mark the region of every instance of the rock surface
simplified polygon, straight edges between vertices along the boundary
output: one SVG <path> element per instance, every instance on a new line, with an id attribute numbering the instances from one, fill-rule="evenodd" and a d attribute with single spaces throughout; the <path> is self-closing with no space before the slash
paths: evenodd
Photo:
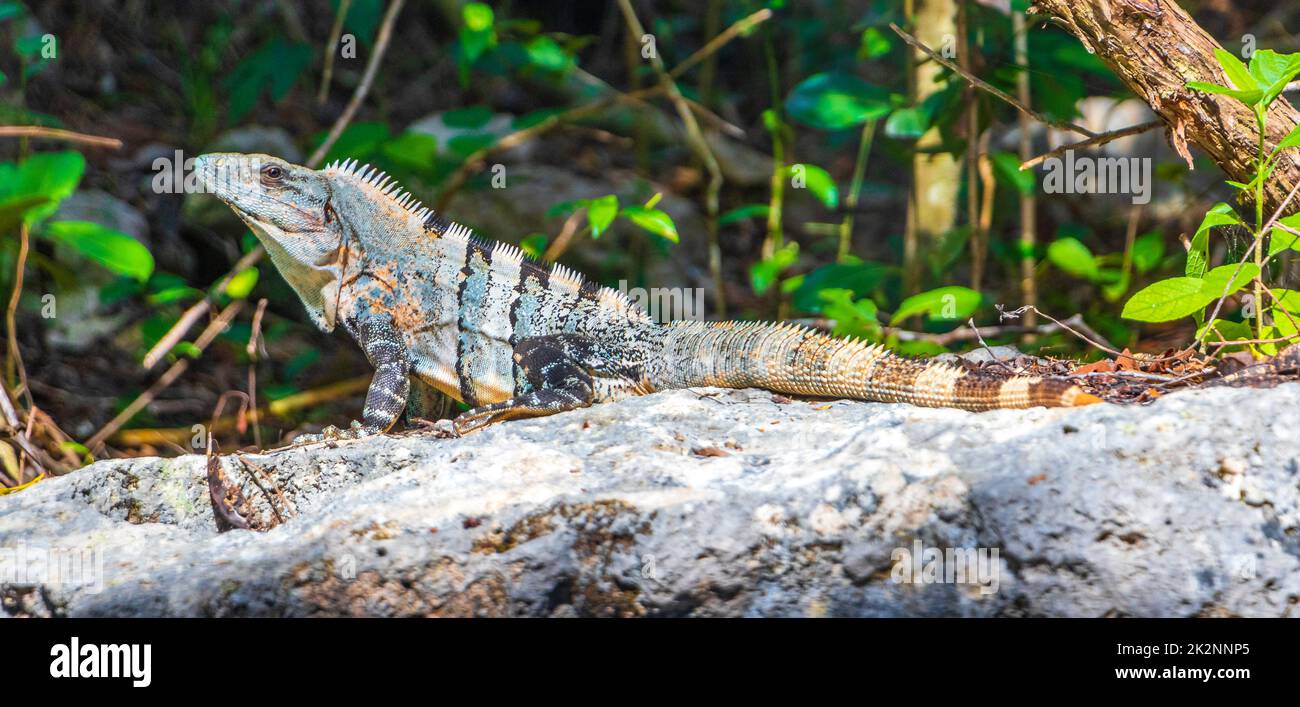
<path id="1" fill-rule="evenodd" d="M 223 460 L 223 473 L 241 488 L 251 529 L 217 533 L 202 456 L 105 461 L 0 500 L 0 615 L 255 615 L 1152 616 L 1294 616 L 1300 593 L 1300 383 L 1265 390 L 1223 388 L 1174 394 L 1145 407 L 1095 406 L 1083 409 L 970 412 L 854 402 L 792 401 L 761 391 L 673 391 L 542 419 L 504 423 L 460 440 L 411 435 L 301 448 Z M 928 550 L 940 550 L 949 570 L 972 548 L 984 551 L 970 573 L 937 571 Z"/>

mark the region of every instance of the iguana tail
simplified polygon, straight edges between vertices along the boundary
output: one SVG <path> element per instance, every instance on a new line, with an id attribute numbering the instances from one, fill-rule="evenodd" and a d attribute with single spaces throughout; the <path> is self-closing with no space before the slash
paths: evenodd
<path id="1" fill-rule="evenodd" d="M 1102 401 L 1066 379 L 1018 375 L 1006 377 L 966 369 L 949 363 L 923 361 L 900 357 L 879 345 L 828 336 L 820 332 L 792 324 L 678 322 L 668 324 L 665 337 L 666 379 L 660 387 L 716 386 L 733 388 L 758 387 L 783 393 L 886 402 L 900 402 L 929 407 L 951 407 L 976 411 L 1003 408 L 1082 406 Z"/>

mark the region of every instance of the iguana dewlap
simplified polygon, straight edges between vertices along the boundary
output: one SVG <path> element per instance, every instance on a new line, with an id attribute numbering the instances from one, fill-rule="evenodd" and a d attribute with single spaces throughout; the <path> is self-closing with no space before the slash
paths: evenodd
<path id="1" fill-rule="evenodd" d="M 375 370 L 361 419 L 345 437 L 386 432 L 407 407 L 413 381 L 427 384 L 472 407 L 455 420 L 459 432 L 509 418 L 545 415 L 658 390 L 695 386 L 758 387 L 784 393 L 979 410 L 1092 404 L 1100 401 L 1067 380 L 1024 376 L 997 377 L 947 364 L 898 357 L 885 348 L 785 324 L 680 321 L 658 324 L 619 292 L 593 284 L 565 267 L 534 262 L 512 245 L 476 238 L 468 229 L 439 219 L 379 171 L 348 161 L 313 170 L 269 156 L 229 154 L 201 155 L 195 165 L 206 189 L 227 203 L 262 241 L 277 269 L 297 292 L 314 322 L 326 332 L 341 324 L 362 347 Z"/>

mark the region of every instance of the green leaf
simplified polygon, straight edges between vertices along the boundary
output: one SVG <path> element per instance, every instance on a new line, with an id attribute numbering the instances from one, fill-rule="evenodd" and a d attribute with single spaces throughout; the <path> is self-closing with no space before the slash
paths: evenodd
<path id="1" fill-rule="evenodd" d="M 766 204 L 747 204 L 728 211 L 720 216 L 719 221 L 719 226 L 725 226 L 752 218 L 767 218 L 769 211 L 769 206 Z"/>
<path id="2" fill-rule="evenodd" d="M 349 125 L 339 136 L 321 163 L 327 164 L 336 160 L 348 158 L 364 160 L 372 156 L 387 142 L 391 139 L 391 133 L 386 123 L 376 122 L 361 122 Z M 313 146 L 319 146 L 328 134 L 323 131 L 312 136 Z"/>
<path id="3" fill-rule="evenodd" d="M 827 171 L 815 165 L 809 164 L 793 164 L 786 168 L 786 172 L 791 178 L 793 188 L 807 188 L 829 209 L 835 210 L 838 205 L 838 188 L 834 180 Z"/>
<path id="4" fill-rule="evenodd" d="M 553 39 L 544 35 L 540 35 L 527 42 L 524 47 L 530 65 L 540 70 L 550 72 L 566 72 L 575 66 L 574 58 L 569 54 Z"/>
<path id="5" fill-rule="evenodd" d="M 792 118 L 810 127 L 827 130 L 839 130 L 855 126 L 885 116 L 890 111 L 889 94 L 884 89 L 874 86 L 853 75 L 840 73 L 821 73 L 812 76 L 799 83 L 790 93 L 785 102 L 785 109 Z"/>
<path id="6" fill-rule="evenodd" d="M 959 321 L 967 318 L 975 312 L 981 302 L 982 296 L 974 290 L 959 286 L 947 286 L 914 295 L 903 300 L 891 318 L 891 325 L 895 325 L 907 318 L 921 314 L 925 314 L 932 320 Z"/>
<path id="7" fill-rule="evenodd" d="M 445 111 L 441 116 L 442 123 L 450 128 L 466 130 L 476 130 L 485 126 L 493 118 L 493 112 L 488 106 L 478 105 Z"/>
<path id="8" fill-rule="evenodd" d="M 1056 240 L 1049 245 L 1047 251 L 1047 259 L 1063 271 L 1073 276 L 1093 281 L 1098 278 L 1098 265 L 1092 253 L 1083 243 L 1076 239 L 1067 237 Z"/>
<path id="9" fill-rule="evenodd" d="M 1199 311 L 1209 302 L 1202 293 L 1203 280 L 1193 277 L 1175 277 L 1155 282 L 1134 294 L 1124 306 L 1121 316 L 1127 319 L 1148 322 L 1160 322 L 1176 320 Z"/>
<path id="10" fill-rule="evenodd" d="M 1212 93 L 1226 95 L 1235 98 L 1240 102 L 1248 106 L 1252 107 L 1261 100 L 1264 94 L 1263 91 L 1257 89 L 1251 90 L 1239 90 L 1213 84 L 1202 82 L 1187 82 L 1186 87 Z"/>
<path id="11" fill-rule="evenodd" d="M 229 282 L 226 289 L 226 294 L 233 299 L 246 299 L 258 281 L 259 275 L 259 270 L 255 267 L 248 267 L 233 276 Z"/>
<path id="12" fill-rule="evenodd" d="M 1300 54 L 1280 54 L 1272 50 L 1259 50 L 1254 52 L 1251 58 L 1249 69 L 1251 76 L 1257 83 L 1256 85 L 1264 91 L 1261 104 L 1268 107 L 1300 70 Z"/>
<path id="13" fill-rule="evenodd" d="M 823 304 L 819 292 L 830 289 L 846 289 L 851 291 L 855 299 L 868 296 L 879 286 L 890 272 L 889 267 L 879 263 L 850 261 L 825 264 L 805 275 L 793 293 L 792 304 L 799 311 L 819 313 Z"/>
<path id="14" fill-rule="evenodd" d="M 1146 273 L 1158 265 L 1164 256 L 1165 246 L 1162 234 L 1158 232 L 1148 232 L 1137 237 L 1134 242 L 1132 253 L 1132 262 L 1138 273 Z"/>
<path id="15" fill-rule="evenodd" d="M 890 114 L 885 125 L 885 134 L 889 137 L 897 139 L 918 139 L 929 129 L 932 119 L 931 111 L 923 106 L 913 106 L 899 109 Z"/>
<path id="16" fill-rule="evenodd" d="M 1279 143 L 1275 150 L 1278 151 L 1294 147 L 1300 146 L 1300 123 L 1298 123 Z"/>
<path id="17" fill-rule="evenodd" d="M 1294 316 L 1300 317 L 1300 291 L 1281 288 L 1273 288 L 1272 292 L 1276 299 L 1274 306 L 1282 308 L 1289 312 Z"/>
<path id="18" fill-rule="evenodd" d="M 69 246 L 84 256 L 96 261 L 115 272 L 132 277 L 142 282 L 148 279 L 154 268 L 154 258 L 143 245 L 129 236 L 96 223 L 77 221 L 56 221 L 46 225 L 43 232 L 45 236 Z"/>
<path id="19" fill-rule="evenodd" d="M 73 151 L 35 153 L 20 164 L 0 163 L 0 198 L 12 217 L 16 217 L 15 211 L 21 211 L 21 218 L 31 226 L 56 212 L 59 203 L 74 192 L 84 172 L 85 160 L 80 153 Z"/>
<path id="20" fill-rule="evenodd" d="M 821 310 L 827 318 L 834 319 L 836 323 L 833 332 L 836 336 L 851 336 L 863 338 L 869 341 L 877 341 L 881 339 L 882 332 L 875 303 L 869 299 L 854 300 L 854 293 L 847 289 L 832 288 L 820 291 L 819 296 L 822 302 Z"/>
<path id="21" fill-rule="evenodd" d="M 1231 295 L 1246 286 L 1260 274 L 1259 268 L 1253 263 L 1247 263 L 1223 265 L 1215 268 L 1207 273 L 1202 281 L 1203 285 L 1203 293 L 1207 298 L 1207 303 L 1214 301 L 1225 295 Z M 1230 287 L 1228 281 L 1233 278 Z M 1235 271 L 1236 277 L 1232 277 Z"/>
<path id="22" fill-rule="evenodd" d="M 592 238 L 598 238 L 606 230 L 618 214 L 619 206 L 617 196 L 613 194 L 590 200 L 587 205 L 587 220 L 592 229 Z"/>
<path id="23" fill-rule="evenodd" d="M 771 256 L 756 263 L 750 269 L 751 284 L 755 293 L 761 295 L 767 292 L 776 281 L 781 272 L 793 265 L 797 262 L 799 251 L 798 242 L 792 241 L 776 251 Z"/>
<path id="24" fill-rule="evenodd" d="M 1226 203 L 1220 202 L 1207 211 L 1191 242 L 1187 257 L 1185 269 L 1185 276 L 1199 278 L 1203 276 L 1207 268 L 1209 248 L 1208 241 L 1210 230 L 1215 227 L 1230 225 L 1241 225 L 1242 221 L 1233 208 Z"/>
<path id="25" fill-rule="evenodd" d="M 36 207 L 46 204 L 49 200 L 48 196 L 40 194 L 32 194 L 13 197 L 0 201 L 0 233 L 6 233 L 11 229 L 22 223 L 29 213 Z"/>
<path id="26" fill-rule="evenodd" d="M 544 233 L 533 233 L 521 239 L 520 247 L 529 257 L 540 260 L 545 252 L 548 242 L 548 236 Z"/>
<path id="27" fill-rule="evenodd" d="M 1019 169 L 1020 161 L 1015 154 L 1008 152 L 995 152 L 990 156 L 995 169 L 995 176 L 1000 181 L 1013 188 L 1022 195 L 1028 195 L 1033 193 L 1037 178 L 1032 170 L 1023 170 Z"/>
<path id="28" fill-rule="evenodd" d="M 239 122 L 250 112 L 264 92 L 269 92 L 272 99 L 277 102 L 283 100 L 313 60 L 310 45 L 290 41 L 278 33 L 237 65 L 225 78 L 223 84 L 229 95 L 228 106 L 230 122 Z"/>
<path id="29" fill-rule="evenodd" d="M 1270 257 L 1284 250 L 1290 249 L 1300 251 L 1300 236 L 1275 225 L 1271 230 L 1268 254 Z M 1277 223 L 1288 227 L 1293 231 L 1300 231 L 1300 213 L 1278 219 Z"/>
<path id="30" fill-rule="evenodd" d="M 619 214 L 643 229 L 674 243 L 679 242 L 679 236 L 671 217 L 664 211 L 647 207 L 631 205 L 623 208 Z"/>
<path id="31" fill-rule="evenodd" d="M 492 29 L 494 22 L 494 12 L 491 7 L 485 4 L 476 2 L 469 2 L 462 8 L 462 15 L 466 28 L 478 32 Z"/>
<path id="32" fill-rule="evenodd" d="M 874 27 L 869 27 L 861 33 L 858 57 L 863 60 L 871 60 L 887 54 L 891 48 L 891 42 L 881 29 Z"/>
<path id="33" fill-rule="evenodd" d="M 437 140 L 433 136 L 422 133 L 408 131 L 382 145 L 382 152 L 385 157 L 393 162 L 417 171 L 430 169 L 434 164 L 437 154 Z"/>
<path id="34" fill-rule="evenodd" d="M 1261 88 L 1245 65 L 1233 54 L 1217 46 L 1213 53 L 1228 77 L 1237 89 L 1246 90 L 1252 90 Z"/>

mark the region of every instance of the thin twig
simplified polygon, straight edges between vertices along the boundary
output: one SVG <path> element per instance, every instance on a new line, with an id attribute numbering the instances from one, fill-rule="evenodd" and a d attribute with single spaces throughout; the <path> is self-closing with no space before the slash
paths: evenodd
<path id="1" fill-rule="evenodd" d="M 938 54 L 895 24 L 890 22 L 890 27 L 906 42 L 917 48 L 928 56 L 976 86 L 1043 123 L 1090 137 L 1096 137 L 1096 133 L 1076 124 L 1056 120 L 1036 111 L 1005 92 L 962 69 Z"/>
<path id="2" fill-rule="evenodd" d="M 313 167 L 324 158 L 352 119 L 369 92 L 382 58 L 387 49 L 391 39 L 393 26 L 405 0 L 392 0 L 384 17 L 377 35 L 375 45 L 364 72 L 360 83 L 342 113 L 331 128 L 326 138 L 308 160 L 307 166 Z"/>
<path id="3" fill-rule="evenodd" d="M 542 256 L 542 260 L 548 262 L 556 262 L 569 246 L 572 239 L 578 231 L 578 225 L 582 219 L 581 218 L 586 212 L 586 208 L 582 207 L 574 211 L 565 221 L 558 236 L 547 248 Z"/>
<path id="4" fill-rule="evenodd" d="M 329 86 L 332 80 L 335 58 L 345 19 L 351 4 L 351 0 L 341 0 L 331 31 L 328 48 L 325 57 L 322 77 L 317 96 L 317 105 L 324 105 L 328 97 Z"/>
<path id="5" fill-rule="evenodd" d="M 11 295 L 6 311 L 6 329 L 8 361 L 6 375 L 16 375 L 23 394 L 27 400 L 27 408 L 32 408 L 34 403 L 28 386 L 26 372 L 17 343 L 16 312 L 21 296 L 24 279 L 24 274 L 30 243 L 29 227 L 25 221 L 19 227 L 19 243 L 16 261 L 14 279 Z"/>
<path id="6" fill-rule="evenodd" d="M 718 240 L 719 196 L 723 178 L 718 162 L 702 133 L 695 116 L 676 83 L 665 68 L 662 58 L 656 51 L 650 57 L 652 65 L 686 129 L 688 142 L 699 159 L 703 162 L 709 177 L 706 193 L 708 263 L 713 282 L 715 309 L 719 317 L 726 317 L 726 302 L 721 267 L 721 252 Z M 619 5 L 629 29 L 635 40 L 645 35 L 645 31 L 629 0 L 619 0 Z"/>
<path id="7" fill-rule="evenodd" d="M 1144 123 L 1099 134 L 1094 137 L 1081 141 L 1061 146 L 1048 152 L 1025 161 L 1021 163 L 1019 169 L 1024 170 L 1034 167 L 1049 158 L 1063 155 L 1069 151 L 1104 145 L 1120 138 L 1144 133 L 1163 125 L 1163 121 L 1158 119 Z"/>
<path id="8" fill-rule="evenodd" d="M 772 12 L 769 8 L 764 8 L 734 23 L 716 36 L 701 48 L 668 72 L 669 77 L 675 80 L 696 64 L 712 55 L 737 36 L 746 32 L 761 23 L 771 18 Z"/>
<path id="9" fill-rule="evenodd" d="M 240 258 L 235 265 L 213 288 L 211 295 L 200 300 L 188 308 L 171 328 L 145 355 L 142 365 L 146 370 L 151 369 L 183 338 L 197 321 L 211 310 L 214 299 L 224 294 L 236 275 L 255 265 L 265 252 L 260 244 Z"/>
<path id="10" fill-rule="evenodd" d="M 257 380 L 256 376 L 257 366 L 260 359 L 259 352 L 262 347 L 261 328 L 262 319 L 268 303 L 267 298 L 261 298 L 259 302 L 253 318 L 250 336 L 246 351 L 249 358 L 248 377 L 248 394 L 250 402 L 251 420 L 254 436 L 254 441 L 258 448 L 263 448 L 257 402 Z"/>
<path id="11" fill-rule="evenodd" d="M 119 149 L 124 145 L 120 139 L 89 135 L 67 130 L 37 126 L 0 126 L 0 137 L 23 137 L 49 139 L 73 142 L 112 149 Z"/>
<path id="12" fill-rule="evenodd" d="M 98 431 L 84 444 L 93 454 L 117 430 L 154 399 L 160 393 L 173 383 L 188 367 L 191 359 L 187 358 L 180 358 L 152 385 Z M 241 299 L 233 301 L 209 325 L 194 342 L 195 349 L 201 353 L 229 324 L 242 307 L 245 301 Z"/>

